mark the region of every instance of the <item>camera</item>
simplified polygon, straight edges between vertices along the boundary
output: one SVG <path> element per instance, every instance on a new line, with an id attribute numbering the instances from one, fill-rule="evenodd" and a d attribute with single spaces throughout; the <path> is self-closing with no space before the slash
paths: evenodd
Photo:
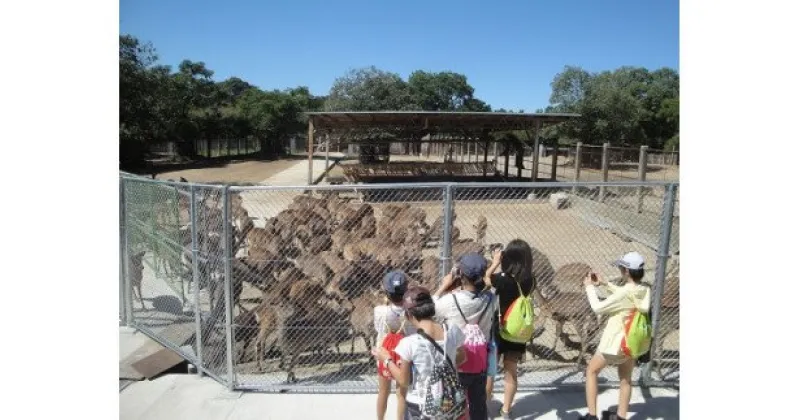
<path id="1" fill-rule="evenodd" d="M 494 252 L 496 250 L 503 251 L 504 247 L 505 246 L 501 243 L 494 243 L 489 245 L 489 250 L 490 252 Z"/>

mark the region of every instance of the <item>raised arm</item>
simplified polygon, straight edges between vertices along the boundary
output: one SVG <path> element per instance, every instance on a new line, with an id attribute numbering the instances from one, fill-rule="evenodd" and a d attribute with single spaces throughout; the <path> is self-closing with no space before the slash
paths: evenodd
<path id="1" fill-rule="evenodd" d="M 490 287 L 495 287 L 492 283 L 492 276 L 497 270 L 501 265 L 502 251 L 496 248 L 493 252 L 491 265 L 487 269 L 484 278 L 486 284 Z"/>
<path id="2" fill-rule="evenodd" d="M 594 312 L 601 315 L 610 314 L 620 310 L 624 309 L 623 302 L 626 298 L 628 292 L 621 288 L 618 289 L 604 300 L 600 302 L 595 286 L 591 284 L 587 284 L 585 287 L 588 299 L 591 307 Z"/>
<path id="3" fill-rule="evenodd" d="M 453 269 L 451 272 L 444 276 L 440 283 L 440 287 L 434 292 L 432 296 L 434 300 L 438 299 L 443 295 L 448 293 L 454 288 L 454 284 L 455 280 L 453 274 Z"/>

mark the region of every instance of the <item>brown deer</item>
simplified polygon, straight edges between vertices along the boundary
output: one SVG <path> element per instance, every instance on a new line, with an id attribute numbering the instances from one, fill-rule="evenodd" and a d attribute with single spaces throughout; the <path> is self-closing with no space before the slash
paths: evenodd
<path id="1" fill-rule="evenodd" d="M 539 289 L 535 288 L 533 297 L 541 311 L 543 316 L 549 318 L 555 323 L 556 327 L 552 345 L 550 349 L 552 353 L 556 353 L 558 342 L 562 339 L 564 323 L 569 322 L 574 326 L 580 341 L 580 351 L 576 362 L 578 367 L 586 363 L 587 349 L 593 335 L 599 327 L 598 319 L 592 310 L 585 293 L 567 292 L 559 293 L 546 300 Z"/>
<path id="2" fill-rule="evenodd" d="M 142 286 L 144 265 L 143 260 L 146 251 L 140 251 L 130 256 L 129 261 L 129 271 L 128 275 L 132 289 L 132 294 L 135 299 L 139 301 L 143 310 L 145 309 L 142 294 Z"/>
<path id="3" fill-rule="evenodd" d="M 479 245 L 485 245 L 485 240 L 486 232 L 488 227 L 488 223 L 487 219 L 484 215 L 480 215 L 477 220 L 473 227 L 476 233 L 475 240 Z"/>

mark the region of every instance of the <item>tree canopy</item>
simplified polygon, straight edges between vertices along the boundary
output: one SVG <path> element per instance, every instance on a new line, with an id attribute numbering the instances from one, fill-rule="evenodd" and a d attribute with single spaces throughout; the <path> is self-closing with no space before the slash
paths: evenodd
<path id="1" fill-rule="evenodd" d="M 434 73 L 417 70 L 410 75 L 407 82 L 397 74 L 385 71 L 372 67 L 350 70 L 343 76 L 335 80 L 325 103 L 325 110 L 330 111 L 346 111 L 416 110 L 435 111 L 491 111 L 491 107 L 481 100 L 474 97 L 474 89 L 467 81 L 466 76 L 448 71 Z"/>
<path id="2" fill-rule="evenodd" d="M 549 137 L 564 140 L 581 141 L 588 144 L 598 144 L 608 141 L 614 145 L 647 145 L 656 149 L 677 146 L 679 127 L 679 76 L 675 70 L 667 68 L 650 71 L 644 68 L 630 67 L 621 67 L 616 70 L 590 73 L 580 67 L 568 66 L 555 76 L 551 84 L 552 91 L 549 105 L 543 112 L 563 112 L 580 113 L 581 117 L 553 128 L 546 133 Z"/>
<path id="3" fill-rule="evenodd" d="M 321 110 L 324 99 L 312 96 L 307 87 L 265 91 L 235 76 L 217 83 L 212 78 L 214 74 L 202 61 L 183 60 L 175 72 L 169 66 L 157 65 L 158 58 L 152 45 L 123 34 L 120 38 L 120 163 L 122 167 L 134 167 L 142 163 L 148 145 L 171 141 L 177 143 L 180 155 L 196 158 L 195 141 L 225 138 L 256 138 L 261 145 L 261 154 L 267 157 L 279 154 L 290 137 L 302 131 L 305 124 L 303 111 Z"/>
<path id="4" fill-rule="evenodd" d="M 430 111 L 492 111 L 492 107 L 477 97 L 466 76 L 452 71 L 431 72 L 420 70 L 412 72 L 406 81 L 399 75 L 373 66 L 351 70 L 335 80 L 327 96 L 314 96 L 305 85 L 286 89 L 264 90 L 237 77 L 214 81 L 214 72 L 201 61 L 183 60 L 176 69 L 160 64 L 154 46 L 129 35 L 119 37 L 120 83 L 120 163 L 122 167 L 135 167 L 143 162 L 150 145 L 168 142 L 177 143 L 179 155 L 197 159 L 196 142 L 227 138 L 255 138 L 260 144 L 262 157 L 272 157 L 282 153 L 291 137 L 304 136 L 306 124 L 304 112 L 325 110 L 332 111 L 422 110 Z M 652 71 L 643 68 L 623 67 L 610 71 L 590 73 L 578 67 L 568 66 L 553 79 L 549 106 L 537 112 L 572 112 L 582 114 L 581 118 L 549 128 L 543 133 L 546 138 L 566 142 L 580 141 L 596 144 L 608 141 L 614 144 L 648 145 L 654 148 L 677 147 L 679 120 L 679 76 L 675 70 L 665 68 Z M 498 108 L 495 112 L 524 112 Z"/>

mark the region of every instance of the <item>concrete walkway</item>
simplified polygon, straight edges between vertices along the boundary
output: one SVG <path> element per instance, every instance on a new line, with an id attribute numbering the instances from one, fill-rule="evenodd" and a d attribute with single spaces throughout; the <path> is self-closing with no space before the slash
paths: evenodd
<path id="1" fill-rule="evenodd" d="M 340 418 L 351 420 L 371 420 L 376 418 L 374 411 L 376 395 L 372 394 L 273 394 L 230 392 L 210 378 L 193 375 L 167 375 L 150 381 L 134 382 L 120 393 L 120 420 L 220 420 L 225 419 L 248 420 L 299 420 Z M 516 419 L 575 419 L 586 410 L 583 392 L 562 390 L 518 394 L 513 410 Z M 643 394 L 642 390 L 634 389 L 629 416 L 630 419 L 679 419 L 679 391 L 668 389 L 651 389 Z M 599 396 L 599 407 L 603 409 L 615 405 L 618 394 L 617 390 L 607 390 Z M 393 396 L 389 400 L 387 420 L 394 418 L 395 400 Z M 496 404 L 492 408 L 496 414 L 500 406 Z"/>
<path id="2" fill-rule="evenodd" d="M 298 160 L 297 162 L 280 172 L 279 172 L 260 182 L 260 184 L 267 185 L 292 186 L 298 186 L 307 185 L 308 181 L 308 160 Z M 324 159 L 315 158 L 312 162 L 313 174 L 314 179 L 322 175 L 326 168 Z M 335 164 L 336 158 L 332 157 L 329 162 L 329 168 Z"/>

